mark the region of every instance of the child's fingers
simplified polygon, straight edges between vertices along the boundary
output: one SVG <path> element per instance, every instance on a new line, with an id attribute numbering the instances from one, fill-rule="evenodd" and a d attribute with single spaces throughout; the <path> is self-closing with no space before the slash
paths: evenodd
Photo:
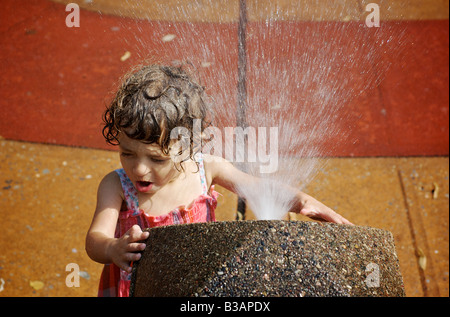
<path id="1" fill-rule="evenodd" d="M 142 232 L 141 228 L 137 225 L 133 225 L 127 232 L 126 235 L 130 238 L 128 239 L 133 239 L 142 233 Z"/>
<path id="2" fill-rule="evenodd" d="M 300 213 L 314 220 L 324 221 L 329 222 L 331 222 L 339 224 L 344 224 L 353 225 L 352 223 L 337 213 L 330 209 L 326 209 L 322 212 L 318 211 L 314 208 L 303 208 Z"/>
<path id="3" fill-rule="evenodd" d="M 138 261 L 141 257 L 141 254 L 139 253 L 126 253 L 121 257 L 121 261 L 115 264 L 118 266 L 122 269 L 130 273 L 131 272 L 131 268 L 130 263 L 134 261 Z"/>
<path id="4" fill-rule="evenodd" d="M 341 216 L 342 220 L 342 224 L 353 225 L 355 225 L 349 221 L 345 218 Z"/>
<path id="5" fill-rule="evenodd" d="M 330 209 L 329 209 L 327 213 L 325 215 L 326 218 L 328 218 L 327 221 L 333 222 L 338 224 L 342 224 L 353 225 L 353 224 L 341 215 Z"/>
<path id="6" fill-rule="evenodd" d="M 143 232 L 139 226 L 138 225 L 134 225 L 127 231 L 126 235 L 128 236 L 127 240 L 129 241 L 127 242 L 133 242 L 143 240 L 147 238 L 149 234 L 148 232 Z"/>
<path id="7" fill-rule="evenodd" d="M 349 221 L 345 218 L 338 214 L 334 214 L 336 215 L 332 215 L 331 222 L 334 222 L 338 224 L 355 225 Z"/>
<path id="8" fill-rule="evenodd" d="M 146 246 L 146 244 L 144 243 L 129 243 L 127 246 L 127 252 L 140 252 L 144 250 Z"/>
<path id="9" fill-rule="evenodd" d="M 129 263 L 133 261 L 138 261 L 141 257 L 141 253 L 126 253 L 124 256 L 124 257 L 128 263 Z"/>
<path id="10" fill-rule="evenodd" d="M 126 272 L 130 272 L 131 270 L 130 263 L 125 261 L 123 261 L 121 262 L 115 263 L 119 268 L 126 271 Z"/>

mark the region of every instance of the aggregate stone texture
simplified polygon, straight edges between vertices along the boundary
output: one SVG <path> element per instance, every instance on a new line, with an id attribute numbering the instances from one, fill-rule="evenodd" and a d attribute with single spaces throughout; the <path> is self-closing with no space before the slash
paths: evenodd
<path id="1" fill-rule="evenodd" d="M 139 262 L 134 263 L 131 284 L 131 296 L 182 297 L 333 297 L 381 296 L 404 297 L 405 293 L 392 234 L 388 231 L 371 227 L 353 226 L 314 222 L 271 220 L 267 221 L 255 220 L 253 221 L 230 221 L 176 225 L 146 229 L 151 233 L 146 242 L 147 246 Z"/>

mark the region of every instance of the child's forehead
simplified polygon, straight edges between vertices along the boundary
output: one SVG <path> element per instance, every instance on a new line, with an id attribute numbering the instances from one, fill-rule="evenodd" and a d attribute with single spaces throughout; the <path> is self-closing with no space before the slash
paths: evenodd
<path id="1" fill-rule="evenodd" d="M 118 137 L 119 141 L 119 147 L 123 150 L 131 151 L 136 152 L 144 152 L 149 155 L 158 156 L 165 156 L 159 144 L 154 143 L 148 144 L 150 143 L 145 143 L 141 141 L 133 139 L 127 136 L 125 133 L 121 132 Z"/>

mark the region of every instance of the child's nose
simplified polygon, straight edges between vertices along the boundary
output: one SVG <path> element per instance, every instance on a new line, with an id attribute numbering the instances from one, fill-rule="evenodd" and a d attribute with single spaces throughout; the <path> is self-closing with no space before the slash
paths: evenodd
<path id="1" fill-rule="evenodd" d="M 134 167 L 133 171 L 135 175 L 140 177 L 143 176 L 147 175 L 150 171 L 150 169 L 145 162 L 137 162 L 135 166 Z"/>

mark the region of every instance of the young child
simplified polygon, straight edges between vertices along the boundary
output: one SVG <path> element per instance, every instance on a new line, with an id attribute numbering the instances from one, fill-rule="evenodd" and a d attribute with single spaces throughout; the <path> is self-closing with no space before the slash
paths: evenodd
<path id="1" fill-rule="evenodd" d="M 193 120 L 201 120 L 202 131 L 210 124 L 208 117 L 208 108 L 203 99 L 203 88 L 194 82 L 182 68 L 155 65 L 144 67 L 126 78 L 104 116 L 103 134 L 109 144 L 118 145 L 122 168 L 106 175 L 99 185 L 96 208 L 92 223 L 86 238 L 86 251 L 93 260 L 105 264 L 101 277 L 98 296 L 128 296 L 129 292 L 131 272 L 131 263 L 140 259 L 140 251 L 144 250 L 145 244 L 140 242 L 148 237 L 148 232 L 142 232 L 144 228 L 175 224 L 215 221 L 215 211 L 218 193 L 213 189 L 215 184 L 235 192 L 238 186 L 257 186 L 260 180 L 239 170 L 223 159 L 194 153 L 198 152 L 192 139 L 188 141 L 170 137 L 174 128 L 184 128 L 193 131 Z M 351 224 L 350 222 L 310 196 L 291 187 L 285 187 L 295 198 L 292 210 L 312 218 L 344 224 Z"/>

